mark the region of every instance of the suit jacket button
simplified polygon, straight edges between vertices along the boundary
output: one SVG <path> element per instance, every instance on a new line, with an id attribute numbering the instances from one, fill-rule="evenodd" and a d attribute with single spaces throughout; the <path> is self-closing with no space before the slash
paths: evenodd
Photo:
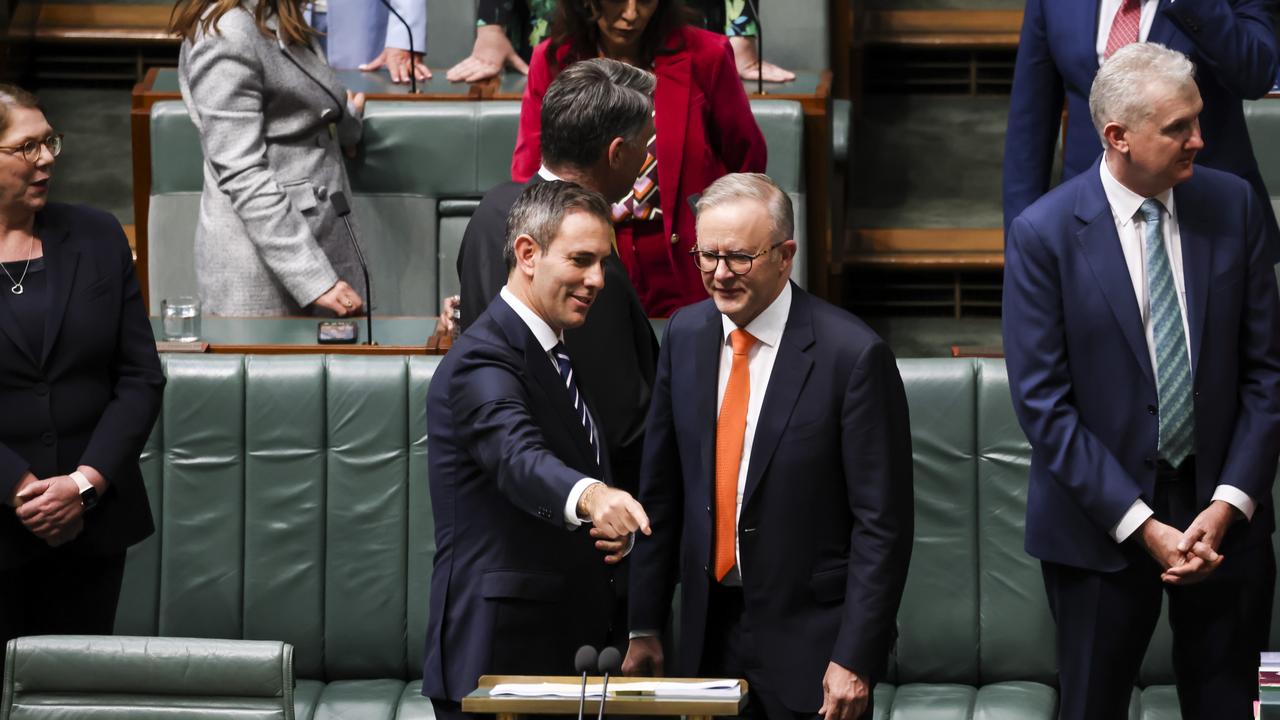
<path id="1" fill-rule="evenodd" d="M 673 246 L 678 245 L 680 241 L 680 237 L 679 237 L 678 233 L 672 233 L 670 241 Z"/>
<path id="2" fill-rule="evenodd" d="M 706 512 L 709 514 L 713 513 L 712 512 L 712 506 L 708 505 L 707 507 L 706 505 Z"/>
<path id="3" fill-rule="evenodd" d="M 50 432 L 46 432 L 41 435 L 41 439 L 43 443 L 48 446 L 53 445 L 56 439 L 54 433 Z"/>
<path id="4" fill-rule="evenodd" d="M 40 396 L 44 396 L 48 394 L 49 388 L 47 384 L 43 382 L 35 384 L 34 389 L 36 395 Z"/>
<path id="5" fill-rule="evenodd" d="M 1147 412 L 1151 415 L 1157 415 L 1157 409 L 1155 405 L 1147 405 Z"/>
<path id="6" fill-rule="evenodd" d="M 1200 396 L 1200 392 L 1198 391 L 1194 391 L 1193 393 L 1193 397 L 1195 398 L 1199 398 Z"/>

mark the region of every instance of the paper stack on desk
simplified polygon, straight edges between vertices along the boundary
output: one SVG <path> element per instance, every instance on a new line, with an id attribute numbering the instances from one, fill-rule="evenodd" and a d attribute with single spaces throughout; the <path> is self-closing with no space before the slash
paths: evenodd
<path id="1" fill-rule="evenodd" d="M 735 678 L 697 682 L 649 681 L 612 683 L 609 688 L 609 698 L 636 696 L 673 697 L 700 699 L 736 699 L 741 695 L 740 683 Z M 501 683 L 493 686 L 489 694 L 491 698 L 499 696 L 577 698 L 582 691 L 581 683 Z M 600 697 L 604 683 L 587 683 L 586 697 Z"/>

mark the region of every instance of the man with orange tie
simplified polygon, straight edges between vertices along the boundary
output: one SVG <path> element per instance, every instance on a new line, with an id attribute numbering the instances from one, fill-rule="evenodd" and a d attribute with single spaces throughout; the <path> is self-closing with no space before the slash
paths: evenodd
<path id="1" fill-rule="evenodd" d="M 646 435 L 638 498 L 651 518 L 652 536 L 638 538 L 633 552 L 630 603 L 631 640 L 623 670 L 632 675 L 661 675 L 665 661 L 656 631 L 666 626 L 675 582 L 683 588 L 678 670 L 687 675 L 747 678 L 751 692 L 745 716 L 762 719 L 823 716 L 829 720 L 870 717 L 872 686 L 884 673 L 911 551 L 913 524 L 912 462 L 907 403 L 894 356 L 884 342 L 857 318 L 806 293 L 789 281 L 794 254 L 793 211 L 789 197 L 763 174 L 730 174 L 711 184 L 696 204 L 698 243 L 691 253 L 712 299 L 681 309 L 670 319 L 661 348 Z"/>
<path id="2" fill-rule="evenodd" d="M 1198 88 L 1205 107 L 1199 118 L 1205 146 L 1195 163 L 1243 177 L 1259 197 L 1267 231 L 1267 257 L 1273 262 L 1280 261 L 1280 233 L 1245 125 L 1242 100 L 1263 97 L 1277 81 L 1278 55 L 1272 21 L 1276 0 L 1027 0 L 1015 69 L 1004 155 L 1003 190 L 1004 227 L 1007 233 L 1012 220 L 1050 188 L 1056 144 L 1061 136 L 1064 144 L 1063 181 L 1092 168 L 1103 150 L 1092 125 L 1088 104 L 1089 91 L 1101 63 L 1120 47 L 1135 42 L 1154 42 L 1186 54 L 1195 63 Z M 1065 100 L 1067 118 L 1064 136 L 1059 134 Z"/>

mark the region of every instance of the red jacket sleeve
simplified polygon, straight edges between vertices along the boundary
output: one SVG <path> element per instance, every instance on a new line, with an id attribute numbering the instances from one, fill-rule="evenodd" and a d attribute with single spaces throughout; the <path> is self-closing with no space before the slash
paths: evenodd
<path id="1" fill-rule="evenodd" d="M 707 134 L 714 150 L 728 172 L 766 172 L 767 160 L 766 143 L 752 112 L 743 84 L 738 75 L 731 47 L 726 38 L 718 38 L 720 48 L 710 82 L 704 90 L 708 96 L 712 125 Z"/>
<path id="2" fill-rule="evenodd" d="M 517 182 L 524 183 L 536 173 L 541 164 L 540 136 L 541 132 L 540 117 L 543 97 L 553 77 L 551 63 L 548 57 L 548 49 L 549 41 L 544 41 L 535 48 L 530 62 L 527 82 L 522 101 L 518 131 L 511 167 L 512 179 Z"/>

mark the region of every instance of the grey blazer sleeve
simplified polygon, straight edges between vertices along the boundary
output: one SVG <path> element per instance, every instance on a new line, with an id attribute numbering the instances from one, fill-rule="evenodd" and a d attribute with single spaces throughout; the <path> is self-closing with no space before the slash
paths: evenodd
<path id="1" fill-rule="evenodd" d="M 217 32 L 199 36 L 184 48 L 184 75 L 188 88 L 187 107 L 199 129 L 204 156 L 221 191 L 225 193 L 261 259 L 301 307 L 309 305 L 340 279 L 306 222 L 269 166 L 264 132 L 265 76 L 260 50 L 273 47 L 273 41 L 261 35 L 247 13 L 229 12 L 220 20 Z"/>

